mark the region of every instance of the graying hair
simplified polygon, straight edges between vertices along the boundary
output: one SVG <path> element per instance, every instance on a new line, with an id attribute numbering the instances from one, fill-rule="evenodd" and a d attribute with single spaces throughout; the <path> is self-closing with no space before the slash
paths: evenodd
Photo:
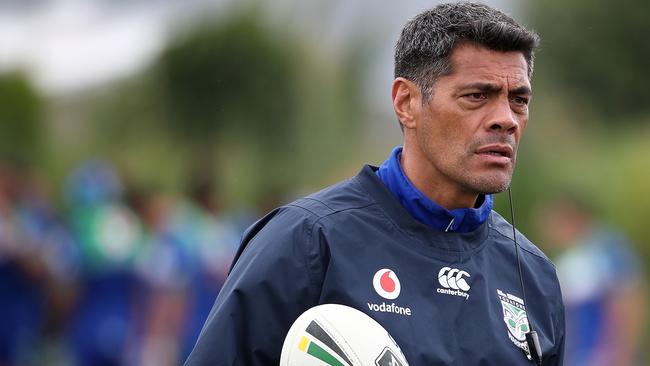
<path id="1" fill-rule="evenodd" d="M 412 81 L 422 90 L 423 102 L 430 102 L 433 86 L 437 79 L 452 72 L 450 57 L 455 46 L 465 43 L 475 44 L 496 51 L 506 52 L 513 51 L 523 52 L 528 68 L 528 77 L 530 78 L 533 70 L 534 52 L 539 43 L 539 37 L 534 31 L 530 31 L 502 12 L 483 4 L 463 2 L 457 3 L 441 4 L 416 16 L 405 25 L 395 48 L 395 77 L 402 77 Z"/>

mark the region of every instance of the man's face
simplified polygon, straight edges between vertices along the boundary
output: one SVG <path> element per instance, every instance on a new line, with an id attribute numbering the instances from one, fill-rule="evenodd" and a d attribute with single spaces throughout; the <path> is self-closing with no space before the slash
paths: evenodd
<path id="1" fill-rule="evenodd" d="M 516 159 L 517 147 L 528 120 L 528 106 L 531 96 L 531 89 L 527 74 L 527 64 L 521 52 L 498 52 L 467 44 L 457 46 L 451 54 L 452 73 L 438 79 L 433 86 L 431 101 L 424 104 L 417 118 L 415 134 L 421 157 L 426 159 L 425 166 L 436 182 L 471 194 L 501 192 L 509 187 Z"/>

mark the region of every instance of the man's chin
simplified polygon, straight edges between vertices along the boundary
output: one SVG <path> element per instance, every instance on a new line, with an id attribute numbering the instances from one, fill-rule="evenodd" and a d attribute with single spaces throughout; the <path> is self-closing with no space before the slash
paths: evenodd
<path id="1" fill-rule="evenodd" d="M 507 190 L 509 186 L 509 184 L 505 186 L 500 186 L 500 187 L 487 190 L 482 193 L 484 194 L 494 194 L 501 193 Z"/>
<path id="2" fill-rule="evenodd" d="M 511 181 L 511 177 L 509 176 L 507 177 L 500 177 L 496 179 L 495 178 L 482 180 L 476 180 L 468 185 L 471 190 L 480 194 L 494 194 L 503 192 L 509 188 Z"/>

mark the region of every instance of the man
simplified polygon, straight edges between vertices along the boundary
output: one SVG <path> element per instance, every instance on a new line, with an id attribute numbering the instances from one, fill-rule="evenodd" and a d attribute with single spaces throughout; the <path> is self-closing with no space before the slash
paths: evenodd
<path id="1" fill-rule="evenodd" d="M 396 340 L 411 365 L 530 365 L 525 337 L 532 325 L 539 335 L 544 365 L 562 365 L 564 322 L 559 284 L 552 263 L 520 233 L 517 237 L 519 259 L 526 297 L 521 288 L 512 227 L 492 209 L 492 193 L 503 191 L 510 185 L 518 144 L 527 122 L 533 52 L 539 38 L 502 13 L 485 5 L 463 3 L 440 5 L 415 17 L 405 25 L 395 51 L 395 78 L 392 88 L 393 106 L 404 133 L 404 148 L 397 148 L 380 168 L 365 166 L 356 177 L 277 209 L 253 225 L 245 234 L 235 263 L 186 365 L 278 365 L 283 339 L 294 320 L 308 308 L 325 303 L 338 303 L 358 308 L 382 324 Z"/>

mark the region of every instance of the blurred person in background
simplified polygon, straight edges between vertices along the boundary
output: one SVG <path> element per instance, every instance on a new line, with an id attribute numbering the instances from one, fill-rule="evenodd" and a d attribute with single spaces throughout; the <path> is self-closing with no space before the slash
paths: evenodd
<path id="1" fill-rule="evenodd" d="M 42 364 L 47 360 L 66 364 L 68 360 L 61 344 L 69 311 L 73 300 L 73 285 L 77 277 L 80 261 L 79 254 L 69 229 L 55 211 L 43 180 L 27 167 L 17 163 L 1 162 L 0 168 L 0 325 L 0 365 L 33 365 Z"/>
<path id="2" fill-rule="evenodd" d="M 138 271 L 147 289 L 145 305 L 146 313 L 138 359 L 138 365 L 176 365 L 188 356 L 226 276 L 228 269 L 236 250 L 240 234 L 229 221 L 225 219 L 218 201 L 215 197 L 213 180 L 202 174 L 192 176 L 186 195 L 178 197 L 150 190 L 131 191 L 129 201 L 143 224 L 144 240 L 142 253 L 138 257 Z"/>
<path id="3" fill-rule="evenodd" d="M 18 193 L 18 175 L 13 165 L 3 163 L 0 167 L 0 321 L 0 365 L 12 365 L 30 361 L 27 357 L 27 350 L 36 348 L 39 340 L 37 336 L 43 330 L 45 309 L 45 295 L 41 288 L 44 277 L 42 273 L 42 263 L 37 256 L 31 256 L 32 251 L 24 239 L 24 235 L 17 215 Z"/>
<path id="4" fill-rule="evenodd" d="M 138 217 L 124 202 L 122 181 L 111 164 L 102 160 L 90 160 L 83 163 L 71 173 L 67 182 L 66 199 L 69 210 L 69 220 L 81 253 L 82 269 L 78 283 L 78 293 L 68 329 L 68 339 L 75 365 L 121 365 L 136 357 L 137 350 L 131 349 L 136 345 L 146 311 L 141 305 L 144 300 L 143 287 L 135 267 L 136 260 L 142 249 L 142 228 Z"/>
<path id="5" fill-rule="evenodd" d="M 647 303 L 643 272 L 638 256 L 622 233 L 612 227 L 603 224 L 595 217 L 590 205 L 574 192 L 559 194 L 551 198 L 539 212 L 539 223 L 547 244 L 560 251 L 556 261 L 566 312 L 566 364 L 572 366 L 596 366 L 605 365 L 628 366 L 641 365 L 640 351 L 647 313 L 646 307 Z"/>
<path id="6" fill-rule="evenodd" d="M 179 362 L 187 358 L 198 337 L 206 317 L 207 317 L 227 275 L 229 267 L 235 255 L 242 232 L 224 209 L 216 194 L 217 187 L 213 178 L 206 175 L 207 169 L 198 169 L 190 178 L 187 184 L 185 197 L 177 202 L 171 215 L 169 224 L 186 247 L 190 248 L 194 259 L 194 276 L 191 283 L 191 290 L 188 303 L 188 311 L 181 348 L 182 358 Z"/>
<path id="7" fill-rule="evenodd" d="M 142 190 L 138 192 L 132 192 L 129 199 L 131 205 L 142 223 L 143 233 L 143 248 L 137 259 L 137 269 L 146 291 L 146 295 L 140 304 L 141 308 L 147 310 L 142 312 L 143 320 L 141 334 L 138 338 L 137 364 L 144 366 L 177 365 L 181 357 L 180 352 L 188 305 L 192 291 L 191 286 L 198 271 L 190 247 L 183 242 L 179 232 L 174 231 L 170 223 L 170 215 L 173 209 L 172 198 L 162 193 L 149 190 Z"/>

